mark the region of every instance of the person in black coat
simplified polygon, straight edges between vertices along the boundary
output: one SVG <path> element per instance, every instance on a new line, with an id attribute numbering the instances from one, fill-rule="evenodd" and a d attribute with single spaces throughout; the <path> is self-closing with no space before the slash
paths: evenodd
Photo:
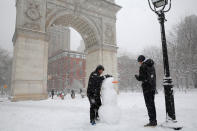
<path id="1" fill-rule="evenodd" d="M 154 100 L 156 91 L 156 74 L 154 65 L 154 61 L 151 59 L 149 59 L 145 60 L 145 56 L 141 55 L 138 58 L 138 62 L 139 62 L 141 66 L 140 65 L 139 75 L 135 75 L 135 76 L 138 81 L 142 81 L 142 86 L 145 102 L 148 111 L 149 119 L 149 123 L 144 127 L 149 126 L 155 126 L 157 125 L 156 114 L 155 104 Z"/>
<path id="2" fill-rule="evenodd" d="M 102 83 L 105 78 L 111 77 L 113 77 L 109 75 L 101 76 L 102 72 L 103 74 L 104 68 L 102 65 L 98 65 L 100 66 L 97 66 L 96 70 L 91 73 L 89 79 L 87 91 L 87 95 L 89 99 L 90 105 L 90 122 L 93 126 L 95 123 L 96 125 L 95 120 L 98 120 L 98 111 L 102 103 L 101 102 L 100 95 Z"/>
<path id="3" fill-rule="evenodd" d="M 52 90 L 51 92 L 52 100 L 54 95 L 54 90 Z"/>

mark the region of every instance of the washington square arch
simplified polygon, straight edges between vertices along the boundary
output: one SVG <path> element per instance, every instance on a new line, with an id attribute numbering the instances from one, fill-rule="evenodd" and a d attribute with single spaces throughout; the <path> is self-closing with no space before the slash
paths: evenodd
<path id="1" fill-rule="evenodd" d="M 115 4 L 114 0 L 16 0 L 16 26 L 15 33 L 13 38 L 14 48 L 14 54 L 12 74 L 11 91 L 11 101 L 26 100 L 36 100 L 45 99 L 48 97 L 47 90 L 47 81 L 48 77 L 47 75 L 48 53 L 48 39 L 47 31 L 53 24 L 65 26 L 74 28 L 82 37 L 85 43 L 86 53 L 87 53 L 86 60 L 86 85 L 88 80 L 87 78 L 97 65 L 101 64 L 105 66 L 105 73 L 111 74 L 117 79 L 117 54 L 116 31 L 116 16 L 121 7 Z"/>

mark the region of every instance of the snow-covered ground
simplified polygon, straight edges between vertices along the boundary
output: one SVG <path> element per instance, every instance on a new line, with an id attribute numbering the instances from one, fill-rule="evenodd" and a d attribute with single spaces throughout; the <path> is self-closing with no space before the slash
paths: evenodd
<path id="1" fill-rule="evenodd" d="M 171 129 L 164 129 L 160 127 L 152 128 L 145 128 L 142 126 L 148 122 L 148 118 L 142 94 L 140 93 L 121 93 L 118 97 L 118 104 L 121 110 L 121 115 L 120 122 L 114 125 L 110 125 L 105 123 L 99 123 L 95 126 L 91 126 L 89 122 L 89 103 L 87 98 L 83 99 L 78 96 L 74 100 L 67 96 L 64 101 L 57 98 L 54 100 L 49 99 L 42 101 L 9 102 L 7 99 L 0 99 L 0 131 L 167 131 Z M 187 94 L 180 92 L 176 92 L 175 96 L 177 120 L 184 126 L 183 131 L 197 131 L 197 91 L 193 92 L 187 92 Z M 165 117 L 164 98 L 163 93 L 160 92 L 156 97 L 157 118 L 159 124 L 165 121 Z"/>

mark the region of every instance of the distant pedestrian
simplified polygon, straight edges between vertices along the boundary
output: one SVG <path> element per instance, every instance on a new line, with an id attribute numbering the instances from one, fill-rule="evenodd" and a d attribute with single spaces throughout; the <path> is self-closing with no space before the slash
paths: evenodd
<path id="1" fill-rule="evenodd" d="M 52 89 L 51 94 L 53 100 L 54 93 L 54 90 Z"/>
<path id="2" fill-rule="evenodd" d="M 64 93 L 62 91 L 60 94 L 60 97 L 63 101 L 64 99 Z"/>
<path id="3" fill-rule="evenodd" d="M 71 98 L 74 99 L 75 99 L 75 91 L 73 90 L 71 90 Z"/>
<path id="4" fill-rule="evenodd" d="M 149 123 L 144 127 L 155 126 L 157 125 L 156 114 L 155 104 L 154 100 L 156 91 L 156 74 L 154 65 L 154 61 L 151 59 L 145 59 L 145 56 L 141 55 L 138 58 L 138 63 L 139 61 L 140 65 L 139 75 L 135 75 L 135 76 L 138 81 L 142 81 L 142 86 L 145 102 L 148 111 L 149 119 Z"/>

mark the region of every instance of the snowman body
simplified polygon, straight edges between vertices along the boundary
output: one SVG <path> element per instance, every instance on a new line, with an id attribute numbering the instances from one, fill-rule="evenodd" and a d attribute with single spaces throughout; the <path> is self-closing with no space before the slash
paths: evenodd
<path id="1" fill-rule="evenodd" d="M 121 112 L 120 109 L 117 104 L 117 93 L 113 83 L 114 78 L 108 78 L 103 82 L 102 87 L 101 95 L 102 97 L 102 105 L 99 111 L 99 114 L 101 121 L 109 124 L 117 124 L 119 121 Z"/>

